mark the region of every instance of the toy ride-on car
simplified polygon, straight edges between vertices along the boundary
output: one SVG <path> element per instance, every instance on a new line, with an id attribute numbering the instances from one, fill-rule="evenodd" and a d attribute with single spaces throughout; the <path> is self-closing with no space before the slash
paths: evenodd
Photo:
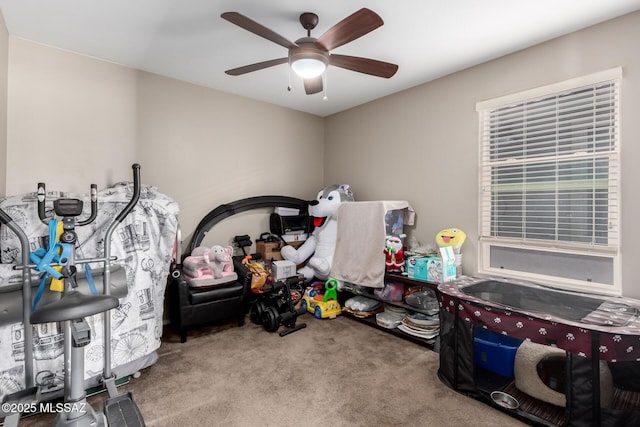
<path id="1" fill-rule="evenodd" d="M 330 279 L 325 283 L 318 282 L 307 287 L 302 298 L 301 307 L 308 312 L 313 313 L 315 317 L 319 319 L 326 318 L 334 318 L 343 312 L 339 303 L 338 303 L 336 290 L 338 282 L 334 279 Z"/>

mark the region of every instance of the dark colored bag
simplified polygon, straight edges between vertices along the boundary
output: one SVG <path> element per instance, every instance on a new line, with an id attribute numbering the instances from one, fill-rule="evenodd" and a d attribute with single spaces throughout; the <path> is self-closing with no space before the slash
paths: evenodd
<path id="1" fill-rule="evenodd" d="M 270 216 L 270 232 L 278 236 L 281 236 L 288 233 L 297 232 L 310 233 L 312 230 L 312 224 L 309 215 L 291 215 L 283 216 L 273 212 Z"/>

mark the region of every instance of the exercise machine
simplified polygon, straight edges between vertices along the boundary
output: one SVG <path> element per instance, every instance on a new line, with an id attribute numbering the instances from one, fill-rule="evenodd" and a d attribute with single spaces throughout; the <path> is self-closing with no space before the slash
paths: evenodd
<path id="1" fill-rule="evenodd" d="M 116 228 L 133 209 L 137 203 L 140 195 L 140 165 L 133 164 L 133 194 L 128 203 L 107 228 L 104 238 L 104 258 L 76 259 L 75 248 L 77 241 L 76 227 L 88 225 L 97 218 L 97 188 L 95 184 L 91 184 L 91 212 L 87 219 L 79 219 L 83 211 L 83 203 L 80 199 L 64 198 L 54 200 L 54 217 L 47 218 L 45 210 L 46 192 L 44 183 L 38 184 L 38 216 L 49 228 L 49 249 L 29 253 L 29 243 L 25 234 L 4 211 L 0 210 L 0 221 L 16 233 L 21 243 L 22 253 L 23 287 L 23 320 L 25 341 L 25 390 L 5 397 L 5 402 L 38 403 L 40 399 L 38 387 L 34 386 L 33 369 L 33 346 L 26 344 L 33 342 L 31 325 L 44 323 L 59 322 L 63 325 L 64 337 L 64 403 L 54 422 L 54 426 L 64 427 L 105 426 L 144 426 L 144 420 L 130 393 L 120 394 L 115 385 L 115 376 L 111 370 L 111 324 L 110 310 L 119 306 L 119 300 L 110 294 L 111 272 L 111 262 L 115 260 L 111 255 L 111 237 Z M 91 341 L 91 331 L 85 318 L 100 313 L 104 316 L 104 345 L 102 381 L 109 395 L 104 404 L 104 413 L 98 413 L 87 403 L 84 385 L 84 347 Z M 96 293 L 88 264 L 101 262 L 103 266 L 103 294 Z M 37 309 L 37 304 L 47 282 L 47 276 L 51 276 L 50 289 L 60 292 L 62 297 Z M 77 265 L 84 265 L 92 296 L 78 291 Z M 40 286 L 31 305 L 31 269 L 44 272 Z M 4 426 L 17 426 L 20 413 L 5 414 Z"/>

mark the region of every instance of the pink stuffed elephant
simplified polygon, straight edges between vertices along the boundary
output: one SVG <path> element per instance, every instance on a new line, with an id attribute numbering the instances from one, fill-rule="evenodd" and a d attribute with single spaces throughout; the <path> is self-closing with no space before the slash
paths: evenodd
<path id="1" fill-rule="evenodd" d="M 218 279 L 234 271 L 232 261 L 232 256 L 233 248 L 229 246 L 224 247 L 220 245 L 213 245 L 209 251 L 209 265 L 212 269 L 214 273 L 214 278 Z"/>

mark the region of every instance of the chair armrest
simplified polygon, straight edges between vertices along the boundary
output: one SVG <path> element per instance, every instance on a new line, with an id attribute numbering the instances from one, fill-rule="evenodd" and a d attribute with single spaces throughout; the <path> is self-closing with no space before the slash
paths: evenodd
<path id="1" fill-rule="evenodd" d="M 237 281 L 243 285 L 244 292 L 243 293 L 246 298 L 251 290 L 252 274 L 251 272 L 246 265 L 242 264 L 242 260 L 245 256 L 234 256 L 233 261 L 234 269 L 238 276 Z"/>
<path id="2" fill-rule="evenodd" d="M 189 300 L 189 286 L 182 276 L 177 278 L 173 277 L 170 274 L 168 278 L 167 289 L 169 316 L 172 323 L 180 324 L 182 316 L 181 313 L 182 308 L 190 305 Z"/>

